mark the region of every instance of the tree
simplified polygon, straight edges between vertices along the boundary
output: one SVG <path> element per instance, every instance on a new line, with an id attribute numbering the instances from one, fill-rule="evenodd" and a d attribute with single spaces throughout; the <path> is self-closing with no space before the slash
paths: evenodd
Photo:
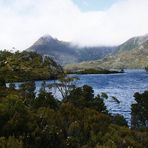
<path id="1" fill-rule="evenodd" d="M 135 93 L 134 95 L 136 103 L 134 104 L 132 104 L 131 109 L 132 111 L 131 116 L 132 114 L 131 123 L 133 128 L 139 128 L 148 127 L 148 91 L 145 91 L 145 92 L 141 94 L 139 93 Z"/>
<path id="2" fill-rule="evenodd" d="M 145 66 L 145 71 L 148 72 L 148 65 L 146 68 Z"/>
<path id="3" fill-rule="evenodd" d="M 28 51 L 18 52 L 13 53 L 6 51 L 1 51 L 0 54 L 0 76 L 3 76 L 6 82 L 13 82 L 34 80 L 56 79 L 59 75 L 63 73 L 62 67 L 57 64 L 53 60 L 48 57 L 45 57 L 45 58 L 38 54 L 34 52 L 26 52 Z"/>
<path id="4" fill-rule="evenodd" d="M 0 148 L 23 148 L 24 146 L 23 147 L 23 142 L 20 140 L 14 137 L 10 137 L 9 135 L 8 139 L 4 137 L 0 137 Z"/>
<path id="5" fill-rule="evenodd" d="M 63 101 L 68 102 L 69 102 L 73 104 L 74 106 L 82 109 L 83 108 L 89 108 L 94 109 L 100 112 L 105 112 L 107 111 L 103 100 L 98 94 L 98 96 L 94 96 L 94 92 L 92 88 L 93 87 L 87 86 L 89 85 L 85 85 L 81 87 L 78 87 L 72 90 L 67 98 L 68 99 Z"/>
<path id="6" fill-rule="evenodd" d="M 16 88 L 15 83 L 11 83 L 10 82 L 9 87 L 11 90 L 15 90 L 15 86 Z"/>
<path id="7" fill-rule="evenodd" d="M 27 122 L 28 122 L 28 112 L 27 108 L 23 102 L 20 98 L 20 96 L 15 94 L 8 94 L 5 99 L 0 104 L 1 107 L 0 112 L 0 125 L 1 129 L 0 131 L 0 135 L 7 136 L 13 135 L 18 136 L 22 133 L 24 133 L 28 131 L 29 130 Z"/>
<path id="8" fill-rule="evenodd" d="M 128 126 L 126 119 L 124 118 L 125 117 L 119 114 L 115 114 L 117 115 L 113 115 L 112 118 L 112 123 L 120 126 Z"/>
<path id="9" fill-rule="evenodd" d="M 0 76 L 0 88 L 6 88 L 6 83 L 4 78 Z"/>
<path id="10" fill-rule="evenodd" d="M 56 109 L 54 110 L 58 109 L 58 107 L 59 101 L 55 99 L 51 92 L 46 91 L 46 83 L 44 80 L 39 91 L 39 93 L 35 100 L 34 101 L 34 107 L 38 108 L 41 107 L 47 107 L 52 109 Z"/>
<path id="11" fill-rule="evenodd" d="M 75 83 L 77 79 L 78 81 L 78 78 L 76 77 L 71 77 L 63 76 L 59 78 L 57 82 L 56 83 L 56 80 L 54 84 L 50 84 L 49 87 L 53 87 L 59 91 L 61 95 L 63 100 L 66 100 L 68 96 L 69 94 L 70 96 L 70 92 L 75 88 Z"/>
<path id="12" fill-rule="evenodd" d="M 24 97 L 24 103 L 26 103 L 28 105 L 32 105 L 34 101 L 36 93 L 35 95 L 35 88 L 36 90 L 35 83 L 34 81 L 27 81 L 29 82 L 22 83 L 19 87 L 19 88 L 22 92 Z"/>

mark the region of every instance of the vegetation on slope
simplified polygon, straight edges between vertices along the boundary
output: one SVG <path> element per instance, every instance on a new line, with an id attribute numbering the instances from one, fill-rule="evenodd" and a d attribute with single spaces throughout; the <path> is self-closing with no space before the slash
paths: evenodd
<path id="1" fill-rule="evenodd" d="M 83 62 L 78 64 L 66 65 L 65 67 L 70 69 L 75 68 L 84 68 L 91 67 L 95 69 L 99 67 L 97 66 L 108 69 L 112 68 L 115 69 L 130 68 L 128 69 L 145 68 L 148 64 L 148 41 L 144 43 L 144 44 L 137 48 L 133 49 L 132 49 L 129 51 L 120 52 L 117 54 L 107 57 L 102 60 L 93 61 L 87 62 Z"/>
<path id="2" fill-rule="evenodd" d="M 5 79 L 6 82 L 18 81 L 35 80 L 54 79 L 61 73 L 62 73 L 62 68 L 58 65 L 51 59 L 48 57 L 43 57 L 40 55 L 36 53 L 32 52 L 25 52 L 27 51 L 21 52 L 17 52 L 13 53 L 6 51 L 0 51 L 0 75 L 1 79 Z"/>
<path id="3" fill-rule="evenodd" d="M 122 52 L 129 51 L 133 49 L 138 48 L 146 42 L 148 41 L 148 34 L 146 34 L 142 36 L 139 36 L 131 38 L 119 46 L 118 45 L 116 52 L 117 50 L 117 53 L 121 52 L 120 53 Z"/>
<path id="4" fill-rule="evenodd" d="M 140 94 L 136 94 L 136 98 L 137 103 L 132 107 L 132 115 L 137 117 L 134 118 L 135 123 L 140 124 L 140 127 L 135 124 L 132 125 L 133 128 L 136 127 L 136 130 L 130 129 L 128 128 L 124 118 L 120 115 L 115 116 L 111 116 L 108 112 L 106 108 L 103 100 L 99 95 L 95 97 L 93 89 L 89 86 L 85 85 L 81 87 L 76 87 L 72 89 L 67 97 L 60 101 L 59 101 L 53 96 L 51 92 L 47 92 L 45 88 L 46 86 L 45 81 L 40 90 L 38 95 L 35 94 L 35 82 L 27 82 L 22 84 L 18 90 L 15 89 L 15 85 L 10 84 L 10 88 L 6 88 L 2 81 L 0 88 L 0 147 L 15 148 L 42 148 L 40 147 L 49 148 L 81 148 L 94 147 L 98 148 L 102 147 L 107 148 L 125 148 L 130 147 L 143 148 L 147 148 L 148 142 L 148 138 L 147 121 L 148 121 L 147 114 L 148 107 L 147 103 L 148 97 L 148 93 Z M 145 130 L 139 130 L 142 124 Z M 143 99 L 145 103 L 141 103 Z M 137 113 L 137 108 L 138 110 L 138 116 Z"/>

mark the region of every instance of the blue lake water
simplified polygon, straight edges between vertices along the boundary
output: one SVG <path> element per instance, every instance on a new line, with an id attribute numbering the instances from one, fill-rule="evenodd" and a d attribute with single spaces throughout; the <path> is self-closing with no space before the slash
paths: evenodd
<path id="1" fill-rule="evenodd" d="M 117 113 L 121 114 L 126 118 L 130 125 L 130 121 L 131 115 L 130 117 L 131 108 L 131 104 L 134 103 L 134 98 L 133 96 L 135 92 L 143 92 L 146 90 L 148 90 L 148 74 L 143 70 L 128 70 L 124 73 L 116 74 L 108 74 L 110 75 L 102 74 L 94 74 L 80 75 L 76 75 L 78 76 L 80 80 L 77 83 L 78 86 L 81 86 L 85 84 L 92 86 L 94 90 L 95 95 L 100 94 L 103 92 L 108 94 L 109 97 L 106 101 L 105 99 L 105 103 L 109 111 L 110 112 L 114 114 L 118 114 Z M 37 89 L 36 91 L 38 91 L 41 85 L 42 81 L 36 81 L 36 85 Z M 114 96 L 120 101 L 119 105 L 117 102 L 113 101 L 112 96 Z M 52 90 L 55 96 L 58 97 L 59 95 L 56 90 Z M 52 82 L 53 81 L 46 81 L 47 83 L 48 84 Z"/>
<path id="2" fill-rule="evenodd" d="M 131 103 L 132 105 L 135 101 L 133 96 L 135 92 L 143 92 L 146 90 L 148 90 L 148 74 L 143 70 L 129 70 L 125 72 L 125 73 L 105 75 L 97 75 L 99 74 L 93 75 L 79 75 L 80 80 L 78 84 L 81 85 L 86 84 L 92 86 L 94 90 L 95 94 L 100 94 L 103 92 L 107 93 L 109 97 L 105 102 L 106 105 L 108 109 L 111 113 L 116 114 L 118 113 L 123 115 L 129 123 L 130 125 L 130 121 L 131 115 L 130 117 L 131 109 Z M 113 101 L 112 96 L 115 96 L 120 102 L 120 104 L 116 103 L 118 102 Z"/>

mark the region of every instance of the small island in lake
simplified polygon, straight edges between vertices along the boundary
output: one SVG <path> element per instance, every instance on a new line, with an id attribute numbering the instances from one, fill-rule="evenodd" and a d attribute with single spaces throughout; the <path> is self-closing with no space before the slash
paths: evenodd
<path id="1" fill-rule="evenodd" d="M 74 70 L 66 71 L 66 73 L 71 74 L 113 74 L 120 73 L 124 73 L 124 71 L 122 68 L 120 71 L 116 70 L 110 70 L 99 68 L 100 69 L 95 69 L 91 68 L 93 69 L 84 69 Z"/>

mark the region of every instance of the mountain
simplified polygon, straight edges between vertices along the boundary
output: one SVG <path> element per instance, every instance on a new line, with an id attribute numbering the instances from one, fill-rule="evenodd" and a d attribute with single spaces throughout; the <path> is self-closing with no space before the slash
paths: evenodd
<path id="1" fill-rule="evenodd" d="M 115 54 L 116 48 L 114 45 L 113 47 L 109 46 L 99 46 L 97 47 L 83 47 L 79 52 L 79 61 L 83 62 L 86 61 L 101 59 L 105 58 L 105 57 L 113 54 L 114 52 Z"/>
<path id="2" fill-rule="evenodd" d="M 48 56 L 52 58 L 57 62 L 62 65 L 76 63 L 80 62 L 85 61 L 93 60 L 102 59 L 106 56 L 114 52 L 115 51 L 115 47 L 103 47 L 105 46 L 99 47 L 81 47 L 71 44 L 73 43 L 60 41 L 59 40 L 54 38 L 49 35 L 48 36 L 44 36 L 42 37 L 38 40 L 30 47 L 27 49 L 25 50 L 36 52 L 44 56 Z"/>
<path id="3" fill-rule="evenodd" d="M 134 37 L 130 39 L 124 43 L 119 46 L 118 45 L 117 52 L 118 53 L 119 53 L 132 50 L 132 49 L 137 48 L 141 45 L 147 41 L 148 41 L 148 34 L 147 34 L 143 36 L 140 36 Z"/>
<path id="4" fill-rule="evenodd" d="M 121 68 L 143 68 L 148 65 L 148 34 L 145 34 L 147 35 L 132 38 L 128 40 L 124 43 L 117 47 L 114 53 L 107 56 L 105 58 L 100 60 L 100 59 L 94 61 L 82 62 L 76 65 L 77 64 L 67 65 L 65 67 L 65 69 L 82 69 L 95 68 L 95 69 L 100 67 L 105 68 L 109 68 L 107 69 L 114 68 L 112 69 Z"/>
<path id="5" fill-rule="evenodd" d="M 75 50 L 72 50 L 76 47 L 73 47 L 69 44 L 71 43 L 60 41 L 51 37 L 52 36 L 44 36 L 42 37 L 34 43 L 31 47 L 27 49 L 27 51 L 31 51 L 36 52 L 44 56 L 45 56 L 45 55 L 50 57 L 56 61 L 61 64 L 72 63 L 74 63 L 78 61 L 77 56 L 77 54 Z"/>
<path id="6" fill-rule="evenodd" d="M 26 50 L 29 51 L 33 51 L 38 53 L 42 55 L 43 56 L 48 56 L 55 60 L 57 62 L 62 65 L 67 65 L 66 67 L 70 68 L 71 67 L 76 68 L 80 67 L 84 69 L 85 68 L 95 68 L 99 67 L 106 68 L 142 68 L 147 65 L 148 65 L 147 57 L 148 55 L 147 50 L 148 50 L 147 46 L 148 38 L 148 34 L 147 34 L 143 36 L 134 37 L 128 40 L 122 44 L 116 47 L 98 46 L 100 47 L 80 47 L 73 44 L 69 42 L 64 42 L 54 38 L 48 35 L 49 36 L 44 36 L 42 37 L 34 43 L 31 47 Z"/>
<path id="7" fill-rule="evenodd" d="M 138 45 L 139 46 L 128 51 L 124 51 L 119 53 L 114 56 L 109 56 L 108 58 L 104 59 L 100 62 L 99 62 L 101 66 L 108 68 L 143 68 L 148 65 L 148 40 L 142 44 Z"/>

